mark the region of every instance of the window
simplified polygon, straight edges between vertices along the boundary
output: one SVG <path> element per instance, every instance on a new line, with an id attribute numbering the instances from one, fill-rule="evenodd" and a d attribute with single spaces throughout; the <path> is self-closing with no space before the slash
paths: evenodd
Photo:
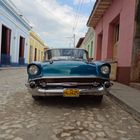
<path id="1" fill-rule="evenodd" d="M 48 50 L 45 55 L 49 55 L 48 56 L 44 58 L 49 59 L 58 60 L 62 59 L 61 60 L 63 59 L 64 60 L 74 59 L 75 61 L 75 59 L 79 60 L 83 59 L 86 60 L 87 58 L 87 51 L 86 51 L 82 49 L 51 49 L 53 50 Z"/>
<path id="2" fill-rule="evenodd" d="M 35 48 L 34 60 L 35 61 L 37 61 L 37 48 Z"/>
<path id="3" fill-rule="evenodd" d="M 113 60 L 117 60 L 117 51 L 119 38 L 119 24 L 118 21 L 116 25 L 115 23 L 114 30 L 114 38 L 113 51 Z"/>
<path id="4" fill-rule="evenodd" d="M 119 40 L 119 24 L 116 24 L 114 30 L 114 43 L 116 44 Z"/>
<path id="5" fill-rule="evenodd" d="M 93 56 L 93 41 L 91 41 L 91 49 L 90 52 L 91 50 L 90 55 L 91 59 Z"/>

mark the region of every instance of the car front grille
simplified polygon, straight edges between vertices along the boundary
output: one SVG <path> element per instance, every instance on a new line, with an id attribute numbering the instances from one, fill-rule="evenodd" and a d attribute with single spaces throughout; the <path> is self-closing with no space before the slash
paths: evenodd
<path id="1" fill-rule="evenodd" d="M 48 89 L 59 89 L 72 88 L 85 89 L 90 89 L 94 87 L 91 85 L 84 85 L 86 86 L 83 85 L 79 86 L 81 85 L 75 86 L 69 86 L 61 85 L 63 86 L 58 85 L 54 86 L 49 85 L 48 87 L 48 85 L 44 86 L 40 85 L 41 88 Z"/>
<path id="2" fill-rule="evenodd" d="M 109 80 L 106 79 L 103 79 L 99 77 L 78 77 L 80 78 L 75 77 L 71 77 L 67 78 L 68 77 L 63 78 L 65 77 L 61 78 L 63 77 L 59 78 L 58 77 L 56 78 L 45 78 L 35 79 L 34 81 L 39 88 L 48 89 L 60 89 L 71 88 L 86 89 L 91 89 L 97 87 L 103 86 L 104 82 Z"/>
<path id="3" fill-rule="evenodd" d="M 82 77 L 43 77 L 35 79 L 34 80 L 35 82 L 39 82 L 54 83 L 64 83 L 71 82 L 82 83 L 86 83 L 99 82 L 99 83 L 103 82 L 108 81 L 108 79 L 94 76 L 92 77 L 88 77 L 84 76 Z"/>

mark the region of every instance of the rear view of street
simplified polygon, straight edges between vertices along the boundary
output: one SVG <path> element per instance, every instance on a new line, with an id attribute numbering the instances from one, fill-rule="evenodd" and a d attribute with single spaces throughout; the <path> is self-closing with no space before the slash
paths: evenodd
<path id="1" fill-rule="evenodd" d="M 0 71 L 0 140 L 140 140 L 140 123 L 133 118 L 130 114 L 123 110 L 109 97 L 105 96 L 101 105 L 94 102 L 93 98 L 85 97 L 75 98 L 49 97 L 37 102 L 33 100 L 31 96 L 26 89 L 25 84 L 27 80 L 26 69 L 22 68 L 21 69 L 3 70 Z"/>

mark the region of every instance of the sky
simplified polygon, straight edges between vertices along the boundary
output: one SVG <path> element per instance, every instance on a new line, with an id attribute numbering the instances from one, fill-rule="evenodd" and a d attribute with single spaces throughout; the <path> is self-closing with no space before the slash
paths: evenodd
<path id="1" fill-rule="evenodd" d="M 74 33 L 75 35 L 75 44 L 76 44 L 79 38 L 85 36 L 86 31 L 87 33 L 87 28 L 86 24 L 91 12 L 95 2 L 95 0 L 12 0 L 13 2 L 23 15 L 30 23 L 33 28 L 33 29 L 50 48 L 65 47 L 74 47 Z"/>

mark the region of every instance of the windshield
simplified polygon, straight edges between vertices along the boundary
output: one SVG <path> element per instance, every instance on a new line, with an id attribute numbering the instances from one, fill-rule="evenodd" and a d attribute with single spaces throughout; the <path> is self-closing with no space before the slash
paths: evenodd
<path id="1" fill-rule="evenodd" d="M 82 60 L 84 60 L 82 59 L 87 60 L 87 55 L 88 57 L 87 51 L 86 51 L 83 49 L 54 49 L 46 51 L 45 56 L 45 60 L 51 60 L 49 59 L 54 60 L 69 60 L 71 59 Z"/>

